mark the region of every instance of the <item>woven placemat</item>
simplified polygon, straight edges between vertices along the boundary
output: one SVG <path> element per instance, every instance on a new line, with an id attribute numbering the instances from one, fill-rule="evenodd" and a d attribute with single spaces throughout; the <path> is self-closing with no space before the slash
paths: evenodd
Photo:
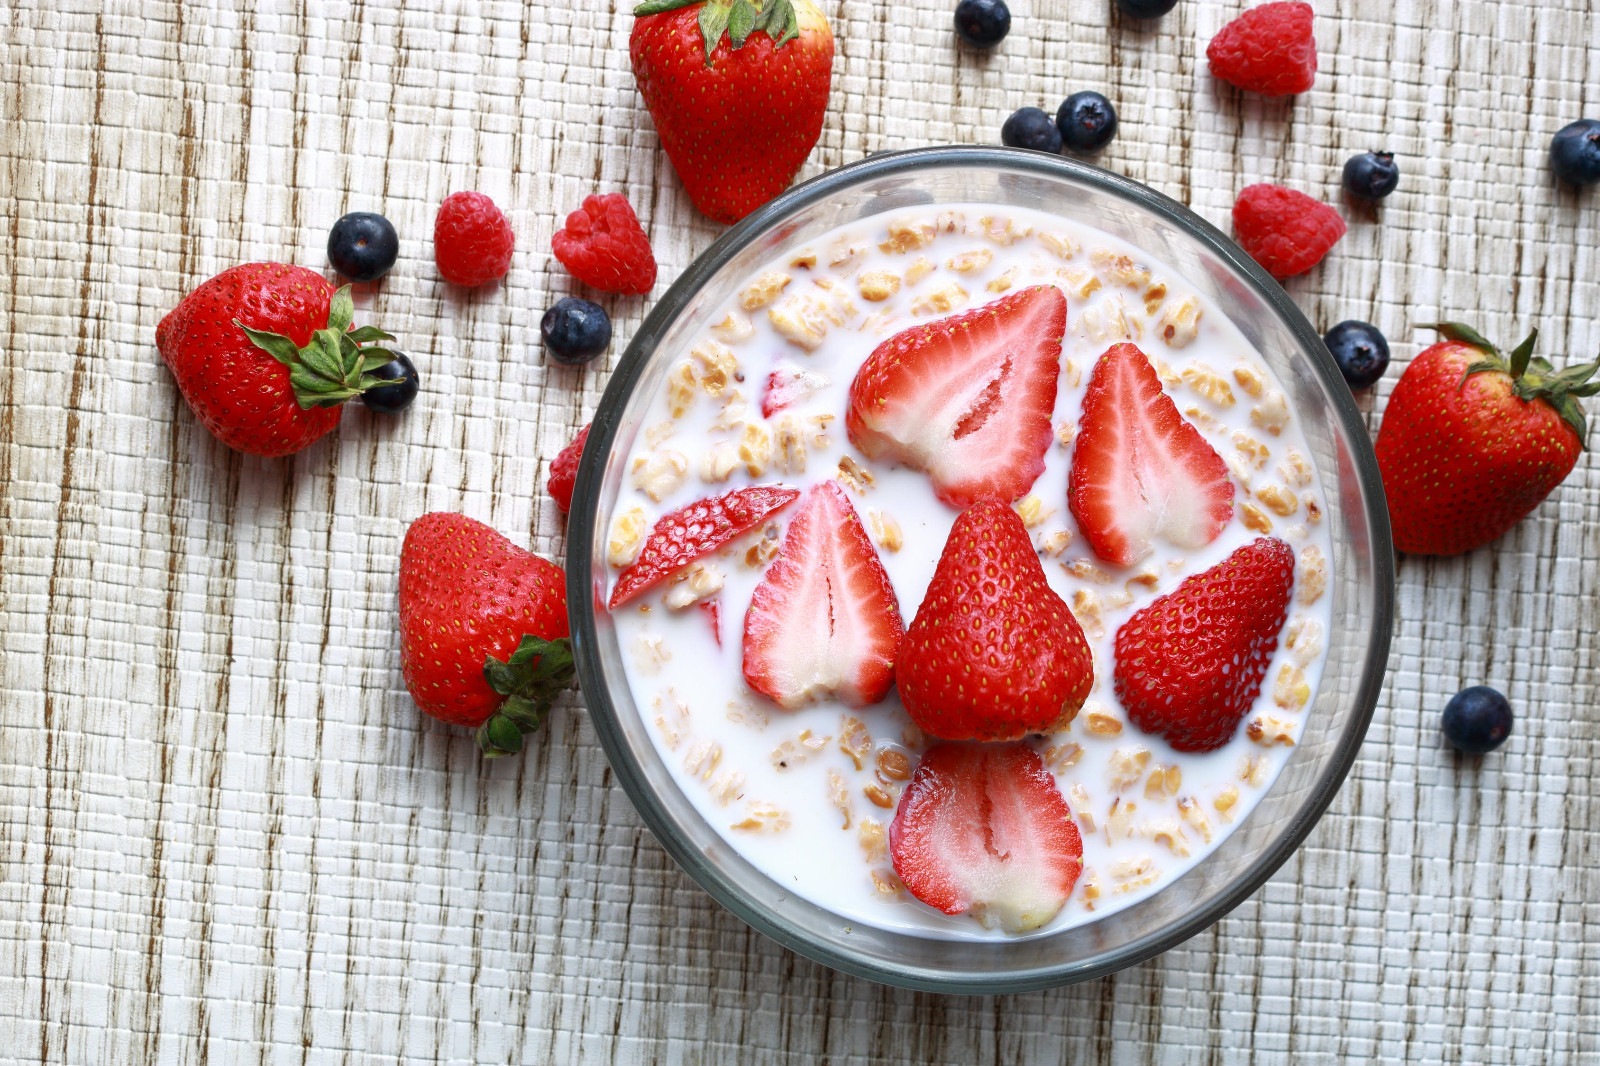
<path id="1" fill-rule="evenodd" d="M 1071 990 L 996 999 L 917 996 L 834 974 L 751 933 L 672 866 L 614 783 L 579 703 L 568 701 L 524 758 L 485 765 L 468 735 L 418 715 L 396 669 L 395 558 L 407 522 L 427 509 L 460 509 L 549 555 L 563 552 L 562 525 L 541 488 L 545 464 L 593 410 L 608 374 L 547 367 L 535 339 L 539 314 L 576 285 L 547 253 L 556 221 L 589 191 L 625 191 L 647 226 L 668 282 L 719 232 L 688 206 L 637 97 L 627 60 L 628 8 L 460 1 L 226 4 L 20 0 L 0 12 L 0 612 L 0 1061 L 93 1063 L 954 1063 L 1370 1061 L 1594 1062 L 1600 1054 L 1600 719 L 1596 705 L 1600 476 L 1588 457 L 1553 498 L 1498 545 L 1454 561 L 1403 560 L 1390 678 L 1360 762 L 1312 838 L 1264 889 L 1217 926 L 1150 964 Z M 1353 316 L 1381 326 L 1402 365 L 1426 339 L 1415 324 L 1459 316 L 1504 339 L 1539 324 L 1546 351 L 1590 358 L 1600 349 L 1600 197 L 1558 188 L 1542 160 L 1553 130 L 1600 107 L 1600 15 L 1593 0 L 1315 0 L 1322 69 L 1315 90 L 1290 102 L 1243 98 L 1205 75 L 1203 45 L 1244 3 L 1185 0 L 1155 28 L 1116 22 L 1107 0 L 1015 0 L 1013 33 L 994 55 L 957 51 L 948 1 L 822 0 L 838 38 L 833 102 L 807 175 L 881 149 L 992 140 L 1011 109 L 1098 87 L 1119 105 L 1123 129 L 1102 162 L 1178 198 L 1221 225 L 1240 186 L 1274 179 L 1337 203 L 1337 169 L 1351 152 L 1387 146 L 1404 162 L 1402 189 L 1376 213 L 1345 206 L 1352 229 L 1328 262 L 1288 290 L 1319 326 Z M 286 462 L 231 454 L 194 421 L 153 349 L 155 323 L 195 283 L 236 262 L 267 257 L 321 268 L 327 225 L 353 209 L 382 210 L 402 234 L 402 264 L 361 307 L 418 353 L 425 393 L 397 423 L 351 411 L 337 435 Z M 480 188 L 510 210 L 520 250 L 505 284 L 465 295 L 436 282 L 429 241 L 436 203 L 455 188 Z M 1450 692 L 1476 681 L 1503 687 L 1521 713 L 1514 738 L 1480 765 L 1442 750 L 1436 713 Z M 609 298 L 621 352 L 649 301 Z M 1388 385 L 1360 402 L 1376 417 Z"/>

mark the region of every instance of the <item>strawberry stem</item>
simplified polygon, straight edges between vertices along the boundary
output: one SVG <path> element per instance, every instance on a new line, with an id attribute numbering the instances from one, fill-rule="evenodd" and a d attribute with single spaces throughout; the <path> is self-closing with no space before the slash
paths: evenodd
<path id="1" fill-rule="evenodd" d="M 565 637 L 548 640 L 527 633 L 505 662 L 487 655 L 483 667 L 485 680 L 495 692 L 505 697 L 500 706 L 478 729 L 475 740 L 486 758 L 496 758 L 523 750 L 523 736 L 542 727 L 555 696 L 570 685 L 575 672 L 570 640 Z"/>
<path id="2" fill-rule="evenodd" d="M 729 36 L 731 51 L 740 49 L 752 33 L 758 30 L 767 33 L 776 50 L 799 35 L 798 17 L 791 0 L 648 0 L 635 8 L 633 13 L 638 17 L 668 12 L 701 3 L 698 22 L 703 41 L 707 66 L 711 66 L 711 58 L 725 33 Z"/>
<path id="3" fill-rule="evenodd" d="M 373 376 L 367 372 L 394 359 L 394 352 L 373 342 L 396 339 L 376 326 L 364 326 L 353 330 L 349 328 L 354 311 L 349 284 L 339 288 L 330 300 L 327 325 L 322 329 L 315 331 L 306 347 L 298 347 L 287 336 L 246 326 L 237 319 L 232 321 L 253 344 L 289 368 L 291 386 L 301 409 L 336 407 L 371 388 L 395 382 Z"/>
<path id="4" fill-rule="evenodd" d="M 1485 357 L 1467 366 L 1458 385 L 1458 392 L 1472 375 L 1484 372 L 1502 372 L 1511 378 L 1513 393 L 1525 402 L 1541 401 L 1553 408 L 1578 435 L 1580 446 L 1586 447 L 1587 420 L 1578 398 L 1600 394 L 1600 381 L 1591 380 L 1600 370 L 1600 361 L 1571 365 L 1558 372 L 1549 360 L 1532 355 L 1539 333 L 1537 327 L 1507 356 L 1470 326 L 1453 321 L 1422 327 L 1436 330 L 1448 339 L 1478 349 Z"/>

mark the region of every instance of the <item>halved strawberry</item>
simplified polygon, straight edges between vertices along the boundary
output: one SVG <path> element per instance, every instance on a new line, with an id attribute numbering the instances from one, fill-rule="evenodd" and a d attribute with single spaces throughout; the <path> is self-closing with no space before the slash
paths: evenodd
<path id="1" fill-rule="evenodd" d="M 1024 495 L 1044 469 L 1044 455 L 1049 448 L 1067 306 L 1065 298 L 1054 286 L 1036 286 L 1013 293 L 979 309 L 902 331 L 877 346 L 852 381 L 846 424 L 851 441 L 870 459 L 891 459 L 928 473 L 940 500 L 962 509 L 982 496 L 998 496 L 1007 502 Z"/>
<path id="2" fill-rule="evenodd" d="M 1068 504 L 1095 553 L 1106 561 L 1127 566 L 1151 554 L 1153 537 L 1160 536 L 1183 549 L 1201 548 L 1216 538 L 1232 516 L 1234 489 L 1226 463 L 1176 408 L 1147 357 L 1135 344 L 1124 343 L 1111 346 L 1096 363 L 1085 397 L 1069 480 Z"/>
<path id="3" fill-rule="evenodd" d="M 658 583 L 678 570 L 752 528 L 799 496 L 799 490 L 778 485 L 737 488 L 717 497 L 700 500 L 661 517 L 654 525 L 636 560 L 620 574 L 609 602 L 611 610 Z"/>
<path id="4" fill-rule="evenodd" d="M 830 695 L 855 708 L 882 701 L 894 679 L 894 658 L 904 630 L 896 596 L 876 550 L 842 487 L 831 479 L 811 487 L 789 523 L 783 544 L 755 591 L 744 622 L 743 671 L 749 685 L 789 711 Z"/>
<path id="5" fill-rule="evenodd" d="M 1001 745 L 937 744 L 924 755 L 902 797 L 889 830 L 891 859 L 896 873 L 915 898 L 948 914 L 969 913 L 986 927 L 1000 926 L 1012 934 L 1036 928 L 1053 919 L 1069 897 L 1082 869 L 1082 840 L 1055 779 L 1032 748 L 1021 742 Z"/>
<path id="6" fill-rule="evenodd" d="M 820 373 L 787 365 L 780 365 L 769 373 L 761 405 L 763 417 L 770 417 L 778 411 L 796 403 L 830 384 L 829 379 Z"/>

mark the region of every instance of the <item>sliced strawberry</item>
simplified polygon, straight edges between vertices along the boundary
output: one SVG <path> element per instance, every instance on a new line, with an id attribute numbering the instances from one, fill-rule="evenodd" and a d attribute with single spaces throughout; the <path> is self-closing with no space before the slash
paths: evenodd
<path id="1" fill-rule="evenodd" d="M 577 469 L 590 427 L 587 423 L 575 437 L 557 456 L 550 464 L 547 479 L 547 490 L 563 514 L 569 513 Z"/>
<path id="2" fill-rule="evenodd" d="M 781 548 L 756 589 L 744 621 L 743 672 L 750 687 L 790 710 L 830 695 L 855 708 L 882 701 L 893 681 L 895 655 L 904 630 L 897 599 L 875 548 L 840 484 L 831 480 L 812 486 L 790 522 Z"/>
<path id="3" fill-rule="evenodd" d="M 830 384 L 829 378 L 819 373 L 787 365 L 780 365 L 769 373 L 762 400 L 761 407 L 763 417 L 769 418 L 775 413 L 800 401 Z"/>
<path id="4" fill-rule="evenodd" d="M 971 913 L 981 924 L 1014 933 L 1036 928 L 1053 919 L 1069 897 L 1082 869 L 1082 840 L 1055 779 L 1032 748 L 1021 742 L 997 745 L 937 744 L 924 755 L 902 797 L 889 830 L 891 858 L 896 874 L 917 899 L 947 914 Z"/>
<path id="5" fill-rule="evenodd" d="M 611 610 L 658 583 L 678 570 L 752 528 L 799 496 L 799 490 L 778 485 L 738 488 L 718 497 L 700 500 L 661 517 L 654 525 L 636 560 L 620 574 L 609 602 Z"/>
<path id="6" fill-rule="evenodd" d="M 697 605 L 702 612 L 706 615 L 716 643 L 719 648 L 722 644 L 719 599 L 713 598 L 708 600 L 700 601 Z"/>
<path id="7" fill-rule="evenodd" d="M 1183 416 L 1165 393 L 1150 361 L 1136 345 L 1125 343 L 1111 346 L 1096 363 L 1087 391 L 1071 469 L 1068 494 L 1069 507 L 1096 554 L 1110 563 L 1132 565 L 1152 552 L 1152 540 L 1158 535 L 1183 549 L 1197 549 L 1215 540 L 1232 516 L 1234 490 L 1226 463 Z"/>
<path id="8" fill-rule="evenodd" d="M 903 331 L 880 344 L 863 364 L 852 383 L 846 423 L 851 441 L 869 458 L 895 460 L 928 473 L 940 499 L 957 508 L 965 508 L 981 496 L 995 495 L 1008 502 L 1023 495 L 1044 470 L 1044 455 L 1049 448 L 1067 306 L 1065 298 L 1054 286 L 1038 286 L 1018 291 L 978 309 Z"/>

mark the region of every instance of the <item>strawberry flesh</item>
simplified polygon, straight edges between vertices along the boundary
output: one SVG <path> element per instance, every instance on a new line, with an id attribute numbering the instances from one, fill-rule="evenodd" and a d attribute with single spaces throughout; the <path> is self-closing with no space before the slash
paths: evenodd
<path id="1" fill-rule="evenodd" d="M 1262 537 L 1237 549 L 1220 564 L 1187 579 L 1178 588 L 1135 613 L 1118 631 L 1115 643 L 1114 690 L 1133 724 L 1148 733 L 1164 736 L 1176 751 L 1209 752 L 1227 743 L 1256 699 L 1283 627 L 1293 583 L 1294 552 L 1284 541 Z"/>
<path id="2" fill-rule="evenodd" d="M 1068 500 L 1072 513 L 1096 554 L 1108 562 L 1128 566 L 1150 555 L 1157 535 L 1182 549 L 1194 550 L 1213 542 L 1232 517 L 1234 489 L 1226 463 L 1189 422 L 1181 416 L 1145 354 L 1131 343 L 1112 345 L 1097 362 L 1085 396 L 1069 481 Z"/>
<path id="3" fill-rule="evenodd" d="M 915 898 L 947 914 L 969 913 L 986 927 L 999 926 L 1011 934 L 1037 928 L 1054 918 L 1069 897 L 1082 870 L 1082 840 L 1067 803 L 1039 755 L 1025 744 L 979 745 L 944 743 L 932 747 L 923 757 L 901 798 L 889 831 L 891 858 L 896 874 Z"/>
<path id="4" fill-rule="evenodd" d="M 756 589 L 745 618 L 743 673 L 750 686 L 789 711 L 829 695 L 857 709 L 883 700 L 893 681 L 895 656 L 903 631 L 897 599 L 877 552 L 840 484 L 830 480 L 811 487 L 791 520 L 779 552 Z"/>
<path id="5" fill-rule="evenodd" d="M 791 406 L 828 385 L 828 378 L 818 373 L 786 365 L 781 365 L 769 373 L 761 405 L 763 417 L 770 417 L 779 411 Z"/>
<path id="6" fill-rule="evenodd" d="M 752 528 L 799 496 L 798 489 L 774 485 L 736 489 L 717 497 L 700 500 L 663 516 L 654 525 L 636 560 L 620 574 L 608 605 L 614 609 L 698 559 Z"/>
<path id="7" fill-rule="evenodd" d="M 1055 404 L 1067 307 L 1064 295 L 1052 285 L 1024 289 L 975 310 L 902 331 L 881 344 L 863 364 L 852 383 L 846 423 L 851 441 L 870 459 L 894 460 L 928 473 L 940 500 L 963 509 L 985 495 L 1009 501 L 1024 495 L 1044 469 L 1044 456 L 1052 441 L 1051 421 Z"/>

